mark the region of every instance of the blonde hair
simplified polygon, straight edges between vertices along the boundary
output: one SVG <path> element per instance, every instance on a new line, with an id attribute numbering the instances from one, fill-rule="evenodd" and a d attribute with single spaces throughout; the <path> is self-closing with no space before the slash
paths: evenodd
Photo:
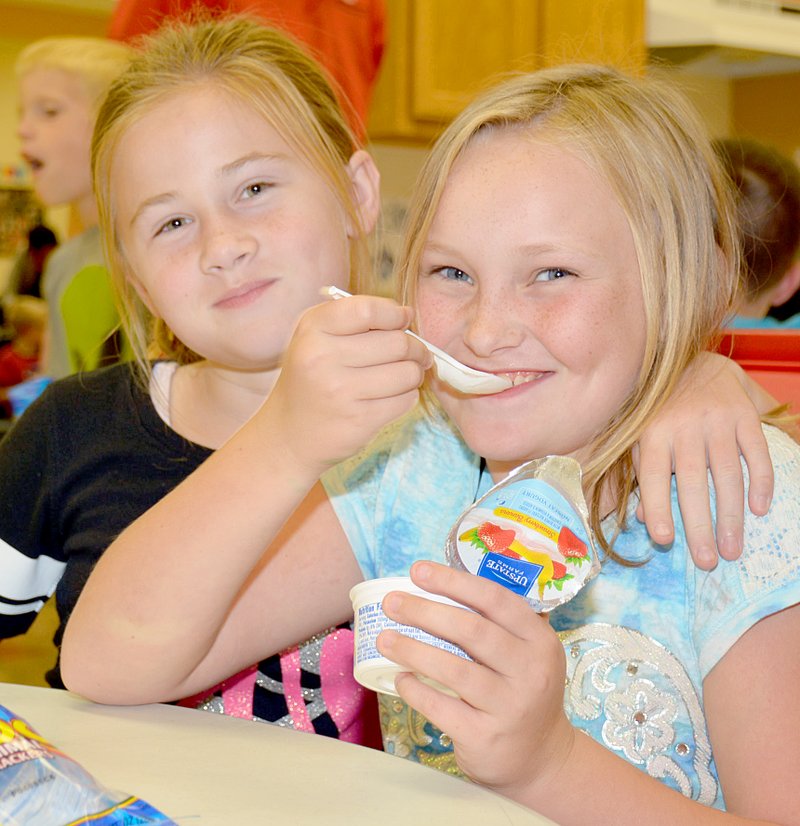
<path id="1" fill-rule="evenodd" d="M 33 296 L 17 295 L 8 299 L 4 308 L 8 325 L 18 334 L 33 329 L 44 330 L 47 320 L 47 303 L 44 299 Z"/>
<path id="2" fill-rule="evenodd" d="M 345 119 L 334 92 L 321 67 L 283 33 L 241 16 L 169 22 L 153 35 L 140 40 L 141 54 L 111 88 L 98 115 L 92 146 L 92 163 L 95 189 L 111 274 L 120 307 L 122 323 L 136 358 L 146 376 L 149 372 L 148 356 L 153 352 L 184 364 L 202 359 L 174 335 L 162 319 L 152 317 L 133 287 L 130 269 L 118 240 L 111 196 L 110 172 L 115 149 L 128 128 L 145 113 L 172 96 L 201 85 L 213 84 L 264 118 L 327 181 L 354 228 L 362 225 L 346 165 L 359 146 Z M 352 288 L 357 291 L 369 290 L 370 257 L 365 234 L 360 232 L 351 244 L 350 267 Z"/>
<path id="3" fill-rule="evenodd" d="M 559 67 L 509 79 L 477 99 L 446 130 L 433 149 L 418 180 L 409 211 L 406 240 L 400 258 L 398 285 L 406 302 L 413 303 L 422 251 L 449 173 L 465 148 L 479 135 L 512 128 L 575 152 L 610 183 L 630 223 L 640 270 L 646 318 L 646 345 L 638 381 L 611 421 L 596 436 L 583 468 L 592 525 L 605 550 L 610 553 L 612 543 L 601 534 L 601 494 L 605 489 L 613 493 L 619 525 L 624 525 L 627 503 L 636 485 L 631 452 L 643 430 L 673 391 L 680 376 L 697 355 L 712 344 L 735 299 L 739 268 L 739 252 L 731 192 L 701 121 L 686 99 L 663 77 L 633 78 L 611 68 L 580 65 Z"/>
<path id="4" fill-rule="evenodd" d="M 130 46 L 117 41 L 91 37 L 47 37 L 31 43 L 20 52 L 15 63 L 15 73 L 18 80 L 35 69 L 54 69 L 69 73 L 80 79 L 93 110 L 97 110 L 109 86 L 128 65 L 135 52 Z"/>

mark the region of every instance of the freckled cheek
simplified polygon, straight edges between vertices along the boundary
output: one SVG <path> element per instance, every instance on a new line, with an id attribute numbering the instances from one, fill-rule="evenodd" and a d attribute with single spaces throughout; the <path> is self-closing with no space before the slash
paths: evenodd
<path id="1" fill-rule="evenodd" d="M 438 295 L 432 295 L 429 291 L 420 290 L 418 294 L 416 320 L 420 334 L 434 343 L 440 342 L 444 343 L 451 338 L 458 325 L 459 312 L 452 302 Z"/>

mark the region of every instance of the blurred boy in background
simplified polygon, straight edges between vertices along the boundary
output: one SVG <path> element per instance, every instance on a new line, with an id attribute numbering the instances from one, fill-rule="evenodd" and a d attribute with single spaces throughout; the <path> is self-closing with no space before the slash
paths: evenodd
<path id="1" fill-rule="evenodd" d="M 727 139 L 715 141 L 715 148 L 725 164 L 737 191 L 737 211 L 745 263 L 745 273 L 741 299 L 736 316 L 729 320 L 727 327 L 744 328 L 800 328 L 800 313 L 782 321 L 768 315 L 771 308 L 783 305 L 795 295 L 800 287 L 800 172 L 794 162 L 770 147 L 752 140 Z"/>
<path id="2" fill-rule="evenodd" d="M 50 37 L 33 42 L 20 53 L 15 66 L 20 98 L 20 118 L 17 133 L 21 143 L 21 154 L 31 170 L 35 192 L 45 206 L 72 205 L 80 231 L 60 245 L 46 263 L 42 281 L 42 295 L 47 300 L 49 333 L 47 361 L 42 368 L 53 379 L 81 370 L 96 367 L 103 359 L 103 343 L 118 323 L 107 274 L 90 173 L 90 144 L 97 109 L 110 83 L 128 65 L 132 52 L 129 46 L 101 38 L 79 37 Z"/>

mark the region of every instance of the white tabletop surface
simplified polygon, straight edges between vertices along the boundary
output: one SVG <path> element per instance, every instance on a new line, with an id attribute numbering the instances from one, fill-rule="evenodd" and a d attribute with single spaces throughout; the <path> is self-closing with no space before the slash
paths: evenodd
<path id="1" fill-rule="evenodd" d="M 436 823 L 463 826 L 543 826 L 552 822 L 500 796 L 465 781 L 388 754 L 319 736 L 194 710 L 165 705 L 129 707 L 96 705 L 65 691 L 0 682 L 0 703 L 89 771 L 104 786 L 141 797 L 184 826 L 242 826 L 261 823 L 280 826 L 378 824 L 382 826 Z"/>

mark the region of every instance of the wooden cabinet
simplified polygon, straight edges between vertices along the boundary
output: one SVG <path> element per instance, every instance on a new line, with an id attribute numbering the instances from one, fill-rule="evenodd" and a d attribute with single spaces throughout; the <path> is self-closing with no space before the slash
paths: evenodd
<path id="1" fill-rule="evenodd" d="M 638 70 L 645 64 L 644 25 L 644 0 L 387 0 L 388 17 L 387 48 L 372 104 L 368 128 L 370 140 L 427 143 L 458 113 L 477 91 L 509 72 L 528 70 L 570 61 L 603 62 Z"/>

